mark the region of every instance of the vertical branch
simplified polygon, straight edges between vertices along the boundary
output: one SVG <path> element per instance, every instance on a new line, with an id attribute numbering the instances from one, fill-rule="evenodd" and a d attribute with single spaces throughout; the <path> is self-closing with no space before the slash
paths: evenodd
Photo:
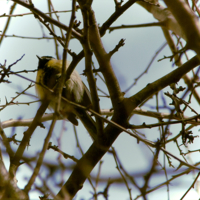
<path id="1" fill-rule="evenodd" d="M 9 26 L 9 25 L 11 18 L 12 17 L 8 17 L 5 27 L 0 39 L 0 46 L 1 44 L 3 39 Z M 13 3 L 13 5 L 11 7 L 9 15 L 12 15 L 17 4 L 18 3 Z"/>
<path id="2" fill-rule="evenodd" d="M 149 186 L 149 182 L 151 177 L 155 171 L 158 160 L 158 156 L 160 151 L 160 142 L 159 140 L 156 144 L 156 152 L 155 152 L 152 164 L 150 171 L 146 174 L 144 178 L 145 182 L 143 186 L 140 190 L 141 190 L 141 195 L 142 195 L 144 199 L 146 199 L 147 191 L 147 190 Z"/>
<path id="3" fill-rule="evenodd" d="M 127 119 L 127 117 L 122 118 L 124 113 L 126 112 L 124 108 L 124 104 L 122 102 L 124 98 L 122 93 L 118 82 L 111 65 L 109 56 L 104 49 L 103 45 L 101 41 L 98 26 L 96 22 L 94 14 L 90 6 L 90 4 L 84 5 L 84 2 L 79 0 L 80 7 L 83 13 L 86 5 L 88 9 L 89 21 L 89 38 L 90 44 L 94 52 L 100 66 L 101 71 L 105 78 L 106 82 L 111 98 L 115 112 L 115 115 L 119 122 L 124 125 Z M 64 197 L 66 193 L 71 200 L 78 191 L 82 188 L 83 184 L 89 175 L 92 170 L 102 157 L 108 150 L 118 136 L 122 131 L 116 127 L 112 126 L 113 125 L 108 125 L 105 130 L 106 130 L 105 134 L 107 138 L 106 140 L 101 140 L 95 141 L 89 149 L 78 162 L 69 178 L 57 195 L 56 197 Z M 91 66 L 90 57 L 87 61 Z"/>
<path id="4" fill-rule="evenodd" d="M 66 72 L 67 52 L 69 44 L 69 42 L 71 38 L 72 30 L 74 22 L 75 17 L 76 5 L 76 0 L 73 0 L 72 3 L 72 12 L 70 21 L 69 28 L 67 32 L 66 40 L 65 41 L 65 45 L 63 50 L 63 54 L 62 69 L 62 73 L 59 83 L 58 90 L 56 91 L 58 95 L 58 100 L 57 104 L 58 103 L 55 110 L 56 110 L 57 114 L 58 113 L 60 106 L 62 96 L 62 92 L 63 86 L 66 80 Z"/>
<path id="5" fill-rule="evenodd" d="M 56 13 L 54 13 L 58 21 L 59 21 L 59 17 L 55 11 L 54 7 L 51 0 L 48 1 L 50 1 L 51 9 L 54 10 L 52 11 Z M 60 27 L 60 32 L 62 36 L 63 40 L 65 37 L 62 29 Z"/>
<path id="6" fill-rule="evenodd" d="M 11 177 L 14 177 L 17 169 L 20 164 L 20 160 L 23 154 L 25 149 L 29 143 L 31 137 L 33 133 L 36 128 L 41 122 L 41 118 L 48 106 L 49 102 L 48 100 L 44 101 L 43 101 L 34 118 L 34 119 L 26 132 L 24 132 L 24 136 L 15 154 L 11 159 L 10 167 L 9 170 Z"/>
<path id="7" fill-rule="evenodd" d="M 90 25 L 89 29 L 90 39 L 91 46 L 94 52 L 98 62 L 100 66 L 100 69 L 105 79 L 107 87 L 109 91 L 113 107 L 116 112 L 120 110 L 120 104 L 124 98 L 122 93 L 117 79 L 113 70 L 112 66 L 110 62 L 110 57 L 108 53 L 105 50 L 102 43 L 101 38 L 99 31 L 98 25 L 97 25 L 94 13 L 94 12 L 91 7 L 89 10 L 89 21 Z"/>
<path id="8" fill-rule="evenodd" d="M 57 59 L 59 59 L 58 45 L 57 40 L 55 37 L 54 40 L 55 45 L 56 55 Z M 51 8 L 51 0 L 48 0 L 48 5 L 49 15 L 52 19 Z M 51 23 L 51 28 L 54 33 L 55 33 L 54 25 L 52 24 Z"/>
<path id="9" fill-rule="evenodd" d="M 11 159 L 14 155 L 14 153 L 11 147 L 7 137 L 6 138 L 6 134 L 4 132 L 1 121 L 0 123 L 0 135 L 2 139 L 3 143 L 6 148 L 6 152 L 7 152 L 10 158 Z"/>
<path id="10" fill-rule="evenodd" d="M 128 182 L 125 177 L 120 168 L 122 168 L 122 167 L 117 158 L 118 158 L 117 155 L 116 151 L 115 150 L 113 146 L 112 148 L 112 152 L 116 165 L 116 167 L 118 171 L 122 178 L 122 179 L 124 182 L 128 191 L 129 195 L 129 199 L 132 200 L 131 188 L 129 186 Z"/>
<path id="11" fill-rule="evenodd" d="M 24 190 L 27 194 L 30 190 L 32 185 L 33 185 L 38 174 L 40 169 L 43 162 L 44 156 L 49 144 L 49 141 L 51 137 L 53 131 L 57 118 L 55 113 L 54 112 L 54 117 L 49 130 L 45 140 L 44 143 L 43 148 L 40 154 L 36 165 L 33 173 L 27 184 L 24 189 Z"/>
<path id="12" fill-rule="evenodd" d="M 93 108 L 96 112 L 100 114 L 100 108 L 98 95 L 97 90 L 96 81 L 93 75 L 92 66 L 92 52 L 89 40 L 89 16 L 88 9 L 85 5 L 84 9 L 82 9 L 82 13 L 84 22 L 84 39 L 82 43 L 84 51 L 85 57 L 85 64 L 86 70 L 85 70 L 87 77 L 89 85 L 92 98 Z M 100 137 L 102 135 L 103 131 L 103 123 L 102 119 L 96 116 L 95 116 L 97 124 L 97 133 Z"/>

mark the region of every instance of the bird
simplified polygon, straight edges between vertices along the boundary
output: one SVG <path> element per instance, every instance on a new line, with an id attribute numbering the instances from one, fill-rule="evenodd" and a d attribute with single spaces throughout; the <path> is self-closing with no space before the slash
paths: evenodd
<path id="1" fill-rule="evenodd" d="M 36 82 L 35 87 L 36 93 L 40 100 L 44 100 L 46 98 L 50 100 L 49 107 L 52 110 L 54 110 L 57 102 L 57 98 L 48 91 L 44 86 L 45 86 L 52 90 L 57 89 L 56 86 L 61 76 L 62 64 L 62 60 L 58 60 L 51 56 L 41 56 L 43 57 L 36 56 L 39 60 L 36 78 Z M 86 107 L 92 107 L 92 102 L 90 93 L 88 89 L 82 80 L 78 72 L 74 70 L 71 75 L 69 79 L 65 81 L 65 83 L 62 89 L 62 97 L 68 100 Z M 59 111 L 63 118 L 68 119 L 73 125 L 78 126 L 78 122 L 77 117 L 80 119 L 94 141 L 97 139 L 96 128 L 94 119 L 90 116 L 86 110 L 77 107 L 62 99 L 61 102 Z M 66 63 L 66 69 L 69 67 L 70 63 L 68 60 Z"/>

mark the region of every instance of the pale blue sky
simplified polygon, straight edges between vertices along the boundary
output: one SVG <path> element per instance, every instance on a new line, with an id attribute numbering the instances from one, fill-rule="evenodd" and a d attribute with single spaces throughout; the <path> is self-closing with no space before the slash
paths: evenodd
<path id="1" fill-rule="evenodd" d="M 164 37 L 160 28 L 155 28 L 143 28 L 124 30 L 118 30 L 106 35 L 102 38 L 106 51 L 112 50 L 121 38 L 125 38 L 125 45 L 113 56 L 111 61 L 115 72 L 120 83 L 123 92 L 134 80 L 145 69 L 156 52 L 165 41 Z M 42 56 L 45 55 L 55 56 L 54 45 L 53 40 L 32 40 L 7 37 L 3 42 L 0 49 L 0 64 L 7 60 L 7 66 L 15 61 L 25 54 L 24 58 L 12 68 L 15 72 L 23 69 L 32 70 L 37 68 L 37 60 L 36 55 Z M 141 143 L 137 145 L 137 141 L 126 134 L 122 133 L 115 142 L 114 146 L 125 168 L 129 172 L 143 172 L 149 169 L 149 163 L 151 163 L 152 155 L 145 145 Z M 144 87 L 149 83 L 166 74 L 173 69 L 168 59 L 158 63 L 157 60 L 171 54 L 167 46 L 158 56 L 147 74 L 142 79 L 138 81 L 137 85 L 126 94 L 127 97 L 132 95 Z M 11 24 L 6 35 L 15 35 L 35 37 L 42 37 L 42 33 L 39 22 L 31 15 L 27 16 L 12 18 Z M 112 25 L 147 23 L 157 21 L 142 8 L 136 4 Z M 21 106 L 10 106 L 0 113 L 0 120 L 3 121 L 20 117 L 24 119 L 33 117 L 39 105 L 40 104 L 36 103 L 29 106 L 25 105 Z M 29 85 L 29 82 L 15 76 L 9 78 L 13 83 L 0 85 L 1 95 L 0 93 L 1 104 L 5 104 L 5 95 L 8 100 L 14 96 L 16 91 L 21 91 Z M 114 0 L 96 0 L 93 4 L 97 20 L 100 25 L 107 19 L 114 10 Z M 80 158 L 79 150 L 74 146 L 76 145 L 71 124 L 66 121 L 65 126 L 67 130 L 63 137 L 62 144 L 63 150 Z M 193 177 L 189 175 L 178 181 L 173 182 L 174 186 L 170 187 L 170 200 L 178 200 L 183 195 L 185 191 L 192 183 Z M 37 128 L 31 140 L 31 146 L 25 153 L 32 155 L 40 151 L 48 129 Z M 112 156 L 108 154 L 103 157 L 102 175 L 107 177 L 117 175 L 119 175 L 115 167 L 116 165 Z M 122 199 L 129 199 L 126 187 L 115 184 L 110 189 L 109 200 Z M 85 152 L 92 142 L 82 125 L 77 128 L 82 147 Z M 30 171 L 27 166 L 23 165 L 19 169 L 17 176 L 19 182 L 19 186 L 22 187 L 27 183 L 22 177 L 25 173 L 28 178 Z M 158 199 L 167 200 L 167 196 L 166 187 L 163 188 L 149 195 L 149 199 L 157 200 Z M 87 180 L 84 187 L 77 195 L 77 199 L 91 197 L 90 192 L 92 190 Z M 67 1 L 61 0 L 57 1 L 53 1 L 56 10 L 66 10 L 70 9 L 71 1 Z M 131 122 L 138 125 L 144 122 L 149 123 L 158 122 L 155 120 L 138 116 L 134 116 L 131 120 Z M 9 12 L 9 8 L 12 3 L 12 1 L 0 0 L 0 15 Z M 45 12 L 47 11 L 46 0 L 32 0 L 36 7 Z M 151 130 L 145 131 L 147 138 L 156 141 L 158 134 L 157 128 Z M 62 127 L 62 122 L 58 122 L 51 141 L 56 144 L 56 140 Z M 76 40 L 70 41 L 70 48 L 77 53 L 82 49 L 80 45 Z M 57 154 L 51 150 L 46 153 L 45 160 L 57 161 Z M 108 109 L 112 106 L 109 99 L 101 98 L 101 108 Z M 165 176 L 160 176 L 151 181 L 152 186 L 165 181 Z M 67 25 L 71 14 L 59 14 L 62 22 Z M 30 11 L 18 5 L 13 14 L 26 13 Z M 22 127 L 15 130 L 18 139 L 21 138 L 27 127 Z M 188 200 L 196 200 L 199 198 L 194 190 L 191 190 Z M 19 102 L 26 102 L 34 99 L 32 97 L 23 96 L 18 99 Z M 84 68 L 84 63 L 82 60 L 76 68 L 81 74 Z M 178 153 L 174 144 L 170 144 L 168 150 L 178 155 Z M 133 199 L 138 195 L 138 191 L 130 184 Z M 24 74 L 23 75 L 35 81 L 36 73 Z M 31 200 L 38 199 L 38 193 L 32 192 L 30 195 Z M 0 18 L 0 30 L 3 29 L 6 18 Z M 106 87 L 102 82 L 98 80 L 97 84 L 102 89 L 106 91 Z M 175 133 L 179 132 L 179 126 L 175 126 L 171 129 Z M 192 147 L 197 147 L 200 143 L 198 138 Z M 5 129 L 6 135 L 10 135 L 12 129 Z M 91 174 L 96 175 L 98 168 L 98 164 Z M 33 87 L 29 92 L 35 96 L 35 91 Z M 80 11 L 77 14 L 77 20 L 81 20 Z M 152 99 L 149 104 L 155 104 L 155 99 Z M 63 162 L 67 165 L 72 162 L 67 160 Z M 142 178 L 138 180 L 139 185 L 143 183 Z M 44 33 L 48 36 L 48 31 L 43 28 Z M 196 161 L 199 160 L 199 156 L 192 158 Z M 51 122 L 47 122 L 44 126 L 48 127 Z M 57 193 L 59 189 L 55 188 L 53 192 Z M 94 58 L 94 63 L 98 67 L 97 63 Z M 60 48 L 60 55 L 62 55 L 62 49 Z M 173 164 L 178 164 L 174 159 Z M 68 172 L 64 176 L 68 178 Z M 86 82 L 85 77 L 81 78 Z M 99 187 L 104 188 L 105 184 Z M 162 155 L 159 160 L 163 160 Z M 45 171 L 45 168 L 40 171 Z"/>

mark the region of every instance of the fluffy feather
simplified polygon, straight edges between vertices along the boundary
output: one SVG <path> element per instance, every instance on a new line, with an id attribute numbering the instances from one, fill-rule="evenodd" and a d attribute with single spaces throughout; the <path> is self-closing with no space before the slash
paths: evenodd
<path id="1" fill-rule="evenodd" d="M 39 60 L 38 69 L 35 88 L 38 96 L 42 101 L 45 97 L 51 99 L 50 103 L 49 108 L 54 109 L 57 99 L 46 89 L 42 86 L 44 85 L 51 89 L 55 89 L 56 84 L 59 79 L 61 75 L 62 65 L 62 60 L 57 60 L 52 57 L 48 56 L 39 57 L 37 56 Z M 80 76 L 76 70 L 74 70 L 69 79 L 66 81 L 62 91 L 62 96 L 67 99 L 76 103 L 86 106 L 90 106 L 92 105 L 89 91 L 85 85 L 82 81 Z M 60 113 L 71 122 L 75 125 L 79 125 L 76 117 L 77 115 L 81 120 L 90 134 L 93 139 L 95 139 L 96 127 L 94 121 L 85 110 L 79 109 L 75 107 L 63 100 L 62 99 L 60 109 Z M 68 61 L 65 68 L 67 69 L 70 63 Z"/>

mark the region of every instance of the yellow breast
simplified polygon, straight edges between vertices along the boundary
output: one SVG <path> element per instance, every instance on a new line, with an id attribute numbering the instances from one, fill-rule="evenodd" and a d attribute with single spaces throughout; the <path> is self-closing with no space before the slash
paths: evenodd
<path id="1" fill-rule="evenodd" d="M 41 100 L 44 99 L 45 95 L 46 97 L 45 93 L 45 89 L 39 84 L 43 84 L 43 81 L 44 73 L 43 69 L 39 69 L 37 73 L 36 80 L 35 89 L 38 96 Z"/>

